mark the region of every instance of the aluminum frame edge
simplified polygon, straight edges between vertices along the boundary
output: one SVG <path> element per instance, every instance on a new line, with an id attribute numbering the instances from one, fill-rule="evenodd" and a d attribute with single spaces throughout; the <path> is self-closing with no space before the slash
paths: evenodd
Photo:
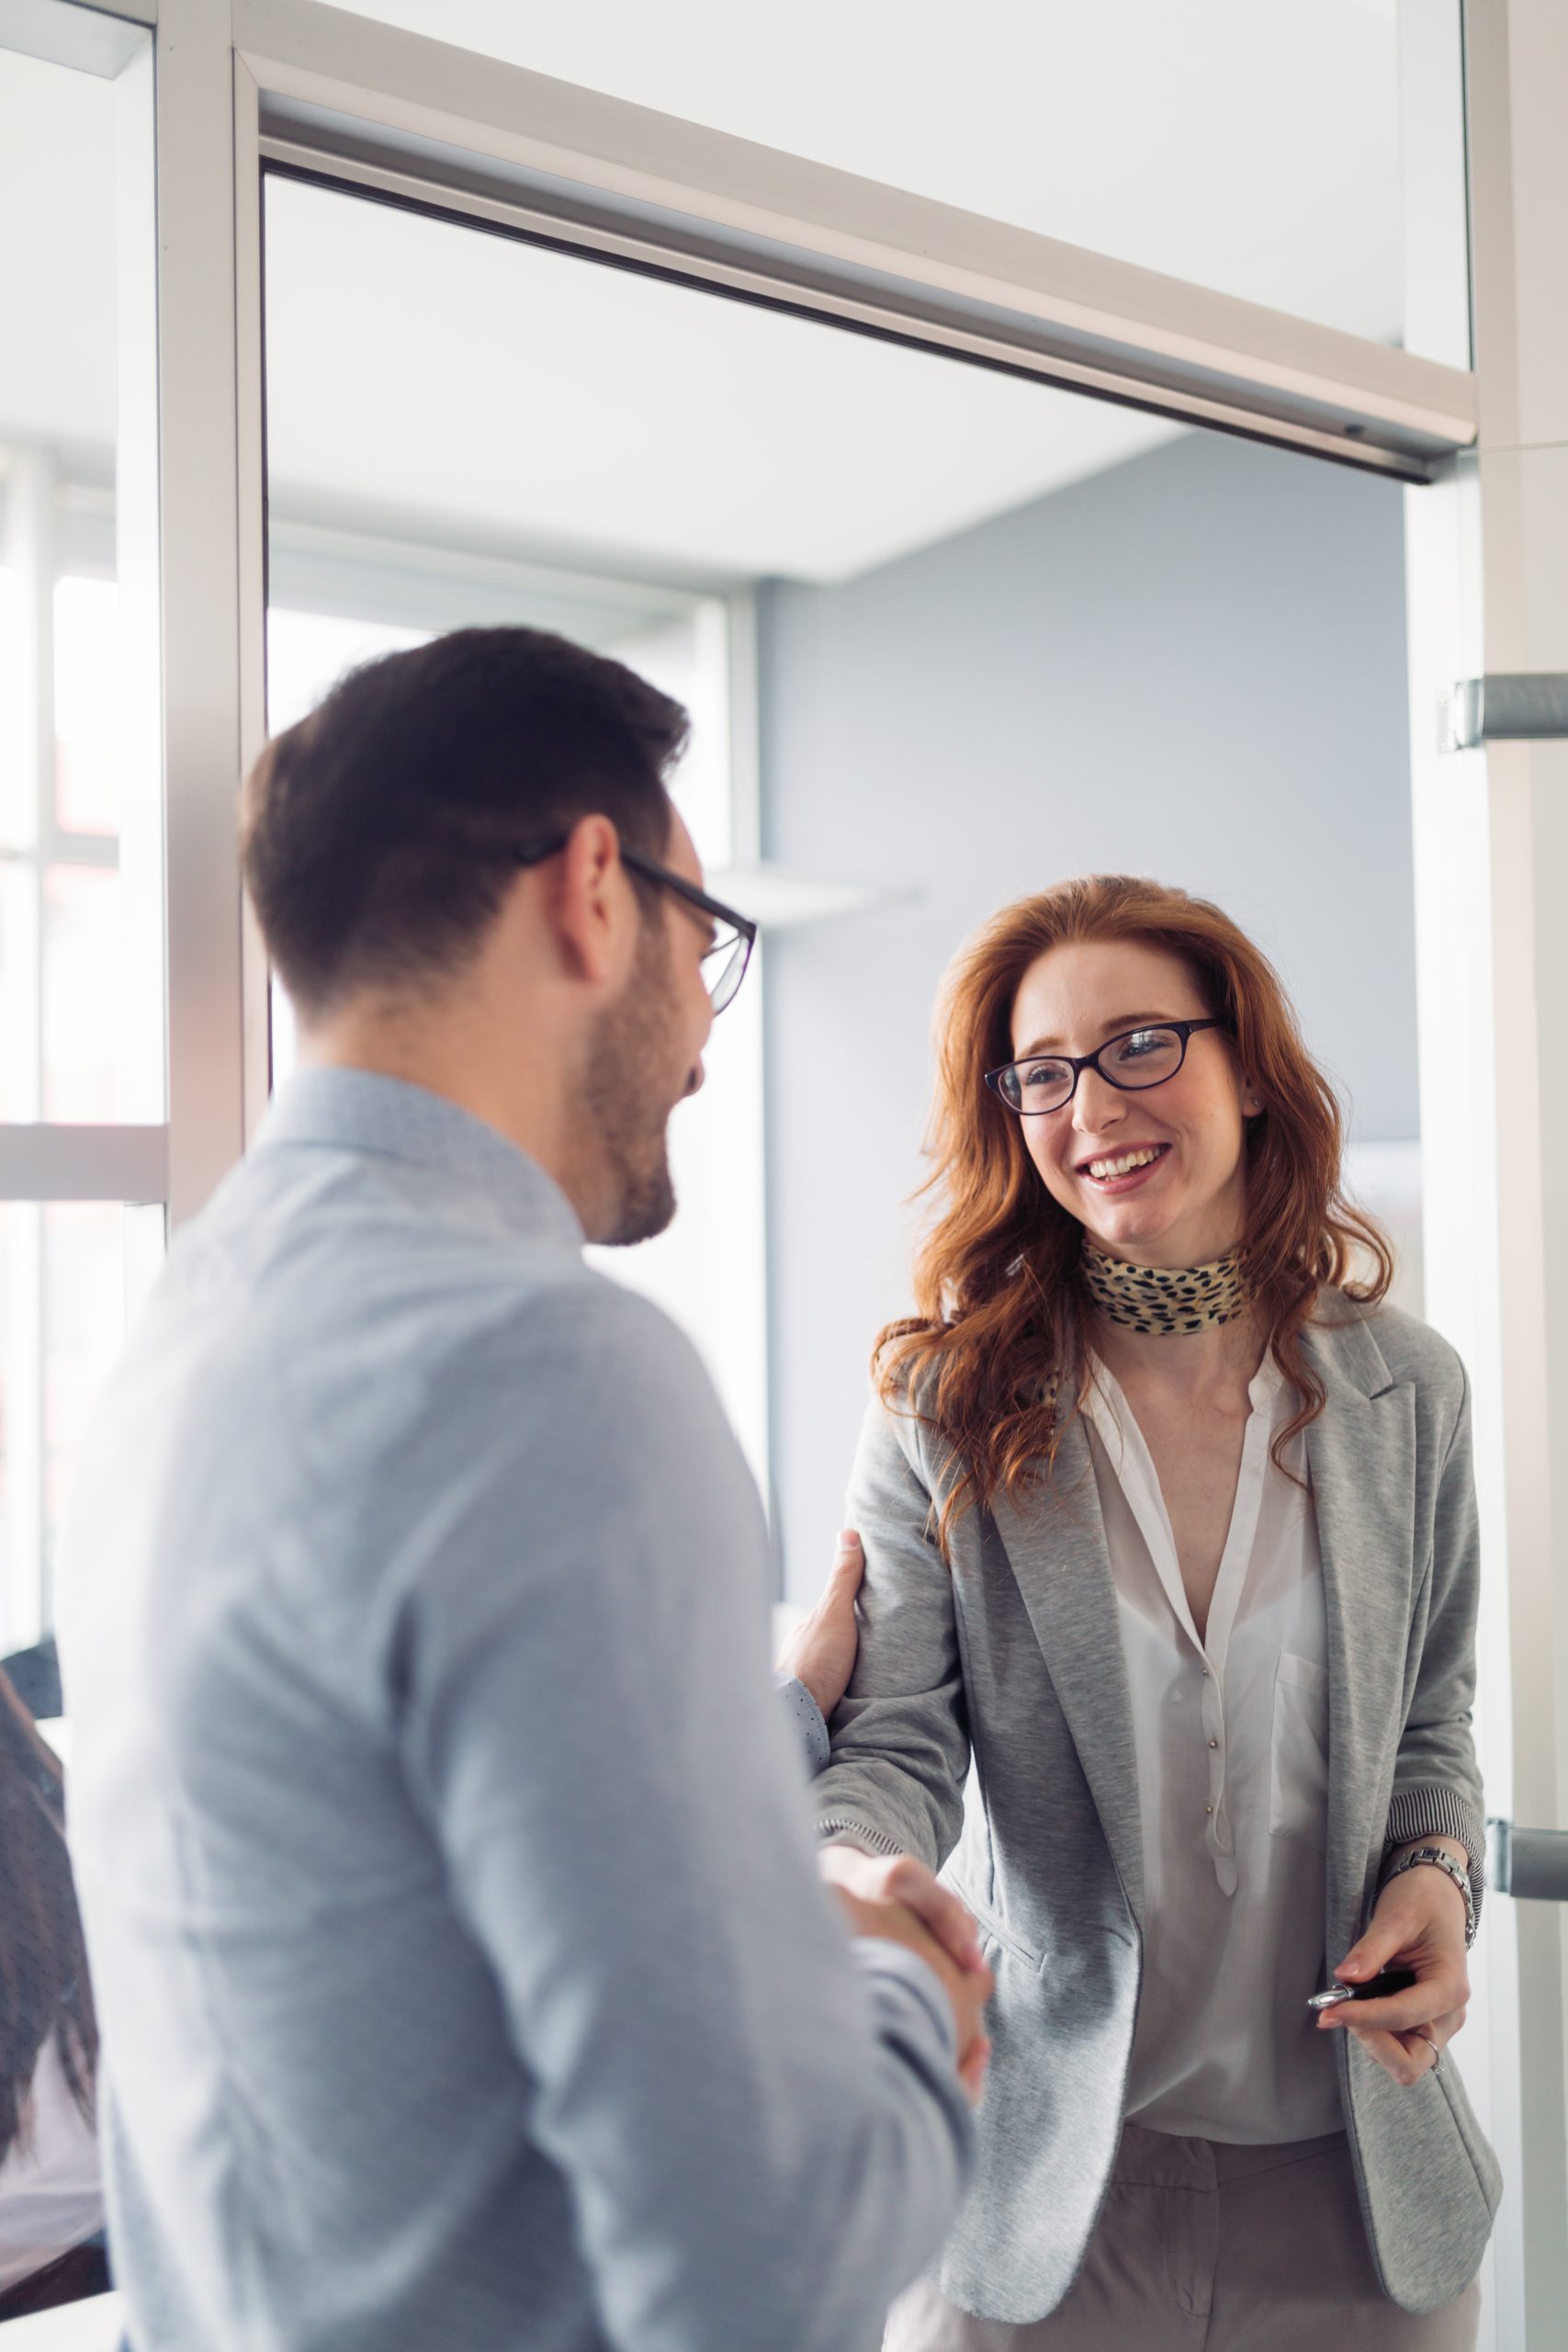
<path id="1" fill-rule="evenodd" d="M 898 311 L 917 334 L 935 315 L 995 341 L 999 325 L 1041 354 L 1050 350 L 1103 379 L 1078 388 L 1158 407 L 1162 391 L 1208 396 L 1266 436 L 1302 443 L 1304 432 L 1324 435 L 1349 463 L 1369 463 L 1368 447 L 1403 458 L 1408 479 L 1422 479 L 1475 439 L 1477 406 L 1473 374 L 1216 292 L 578 86 L 304 0 L 233 0 L 234 40 L 259 88 L 262 137 L 309 150 L 325 176 L 335 163 L 420 177 L 432 200 L 463 210 L 485 198 L 621 232 L 666 251 L 677 265 L 751 266 L 806 305 L 827 292 Z"/>

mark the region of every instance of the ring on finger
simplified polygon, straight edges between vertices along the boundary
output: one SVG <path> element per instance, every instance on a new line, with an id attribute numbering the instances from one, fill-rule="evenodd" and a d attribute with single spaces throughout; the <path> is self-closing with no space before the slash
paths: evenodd
<path id="1" fill-rule="evenodd" d="M 1436 2073 L 1440 2068 L 1441 2055 L 1439 2045 L 1427 2033 L 1417 2033 L 1416 2038 L 1426 2043 L 1433 2054 L 1433 2066 L 1431 2072 Z"/>

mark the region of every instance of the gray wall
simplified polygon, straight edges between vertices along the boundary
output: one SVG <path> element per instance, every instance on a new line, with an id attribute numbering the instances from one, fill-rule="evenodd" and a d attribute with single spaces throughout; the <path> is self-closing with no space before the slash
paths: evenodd
<path id="1" fill-rule="evenodd" d="M 1142 871 L 1215 898 L 1277 960 L 1316 1053 L 1343 1089 L 1358 1139 L 1392 1140 L 1417 1134 L 1413 927 L 1400 490 L 1365 476 L 1219 436 L 1194 435 L 837 588 L 773 583 L 761 594 L 760 647 L 765 853 L 792 868 L 909 894 L 870 915 L 779 936 L 767 952 L 773 1496 L 791 1597 L 812 1598 L 826 1568 L 863 1403 L 868 1347 L 880 1322 L 906 1306 L 910 1212 L 930 1089 L 930 1014 L 942 970 L 963 937 L 999 903 L 1077 870 Z"/>

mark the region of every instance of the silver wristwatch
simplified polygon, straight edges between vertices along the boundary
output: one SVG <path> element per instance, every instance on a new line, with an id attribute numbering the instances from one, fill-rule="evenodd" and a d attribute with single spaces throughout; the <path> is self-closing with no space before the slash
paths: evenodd
<path id="1" fill-rule="evenodd" d="M 1395 1877 L 1418 1865 L 1438 1868 L 1445 1873 L 1461 1892 L 1465 1905 L 1466 1924 L 1465 1942 L 1467 1950 L 1473 1944 L 1477 1928 L 1473 1896 L 1468 1873 L 1447 1853 L 1434 1847 L 1421 1846 L 1404 1855 L 1384 1875 L 1382 1884 L 1386 1887 Z"/>

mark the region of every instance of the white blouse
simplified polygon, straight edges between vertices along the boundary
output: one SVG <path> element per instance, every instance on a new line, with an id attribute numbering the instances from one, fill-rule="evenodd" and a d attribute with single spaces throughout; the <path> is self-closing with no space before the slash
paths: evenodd
<path id="1" fill-rule="evenodd" d="M 0 2292 L 5 2291 L 96 2234 L 105 2224 L 97 2143 L 92 2126 L 83 2118 L 66 2079 L 55 2037 L 51 2036 L 40 2052 L 28 2093 L 23 2136 L 12 2145 L 0 2167 Z"/>
<path id="2" fill-rule="evenodd" d="M 1186 1599 L 1169 1521 L 1150 1452 L 1116 1379 L 1100 1363 L 1086 1408 L 1129 1680 L 1142 1815 L 1145 1874 L 1144 1973 L 1128 2097 L 1127 2119 L 1153 2130 L 1228 2143 L 1269 2143 L 1314 2137 L 1343 2129 L 1332 2037 L 1318 2032 L 1305 2003 L 1325 1978 L 1327 1740 L 1326 1622 L 1314 1502 L 1270 1461 L 1271 1439 L 1295 1409 L 1294 1396 L 1270 1359 L 1254 1379 L 1234 1511 L 1201 1642 Z M 1304 1479 L 1306 1451 L 1299 1432 L 1284 1459 Z"/>

